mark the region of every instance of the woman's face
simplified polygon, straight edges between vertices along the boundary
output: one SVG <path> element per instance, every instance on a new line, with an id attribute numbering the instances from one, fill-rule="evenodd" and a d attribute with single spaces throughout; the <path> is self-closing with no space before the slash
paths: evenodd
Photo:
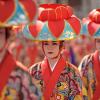
<path id="1" fill-rule="evenodd" d="M 100 38 L 96 38 L 98 39 L 95 39 L 96 47 L 96 49 L 100 51 Z"/>
<path id="2" fill-rule="evenodd" d="M 45 41 L 44 43 L 43 41 L 43 50 L 46 56 L 47 57 L 51 59 L 57 57 L 59 55 L 60 49 L 60 42 L 49 41 Z"/>
<path id="3" fill-rule="evenodd" d="M 5 31 L 6 33 L 5 28 L 0 28 L 0 48 L 1 50 L 4 46 L 6 42 L 6 37 L 5 33 Z"/>

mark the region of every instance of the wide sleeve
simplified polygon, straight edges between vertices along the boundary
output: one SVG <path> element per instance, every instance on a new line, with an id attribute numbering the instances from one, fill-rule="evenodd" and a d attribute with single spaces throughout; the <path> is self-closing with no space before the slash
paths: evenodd
<path id="1" fill-rule="evenodd" d="M 67 65 L 71 67 L 69 67 L 69 71 L 68 75 L 70 76 L 69 87 L 69 98 L 67 99 L 72 100 L 82 100 L 83 97 L 82 94 L 83 96 L 82 91 L 82 81 L 81 76 L 78 70 L 74 65 L 71 64 Z"/>
<path id="2" fill-rule="evenodd" d="M 88 55 L 84 57 L 81 62 L 78 68 L 82 78 L 83 84 L 83 89 L 82 89 L 84 96 L 84 98 L 88 98 L 89 100 L 89 95 L 91 94 L 90 91 L 92 92 L 91 83 L 93 83 L 93 78 L 94 74 L 93 76 L 92 63 L 92 56 L 90 55 Z M 91 79 L 90 80 L 90 78 L 91 78 Z"/>
<path id="3" fill-rule="evenodd" d="M 40 66 L 41 62 L 34 64 L 28 69 L 28 70 L 33 79 L 39 80 L 40 78 L 41 71 L 41 67 Z"/>
<path id="4" fill-rule="evenodd" d="M 83 83 L 86 89 L 88 88 L 88 74 L 89 62 L 89 56 L 88 55 L 84 57 L 81 62 L 78 68 L 82 78 Z"/>
<path id="5" fill-rule="evenodd" d="M 81 72 L 83 82 L 86 89 L 87 90 L 88 98 L 92 98 L 93 96 L 94 91 L 96 88 L 96 76 L 94 70 L 93 66 L 94 68 L 93 60 L 93 54 L 92 54 L 88 56 L 86 56 L 84 57 L 80 65 L 79 66 L 80 74 Z"/>
<path id="6" fill-rule="evenodd" d="M 5 100 L 3 99 L 8 100 L 17 100 L 21 99 L 19 100 L 24 100 L 24 98 L 28 100 L 31 100 L 29 99 L 34 100 L 38 100 L 39 97 L 40 99 L 39 91 L 32 81 L 32 79 L 29 73 L 24 71 L 25 70 L 23 70 L 19 68 L 18 68 L 12 72 L 4 89 L 2 93 L 2 95 L 0 99 L 1 100 Z"/>
<path id="7" fill-rule="evenodd" d="M 29 73 L 25 72 L 23 72 L 23 81 L 22 79 L 23 85 L 23 89 L 22 87 L 23 94 L 25 94 L 25 90 L 28 91 L 29 95 L 32 100 L 38 100 L 40 97 L 40 92 L 34 83 L 34 81 L 32 79 L 31 75 Z"/>
<path id="8" fill-rule="evenodd" d="M 39 95 L 41 96 L 42 95 L 41 90 L 41 86 L 40 81 L 41 83 L 41 76 L 42 78 L 41 73 L 40 63 L 41 65 L 40 61 L 39 63 L 37 63 L 33 65 L 29 68 L 29 72 L 32 78 L 32 80 L 35 85 L 38 89 L 39 91 Z"/>
<path id="9" fill-rule="evenodd" d="M 87 98 L 87 91 L 83 83 L 82 78 L 79 72 L 80 71 L 75 71 L 74 79 L 75 78 L 74 80 L 76 80 L 75 83 L 77 86 L 77 91 L 78 91 L 80 92 L 76 94 L 74 100 L 87 100 L 88 96 Z"/>

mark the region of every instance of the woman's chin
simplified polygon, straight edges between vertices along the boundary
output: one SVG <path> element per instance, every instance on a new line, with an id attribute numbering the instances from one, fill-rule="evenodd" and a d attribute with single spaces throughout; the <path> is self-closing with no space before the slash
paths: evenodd
<path id="1" fill-rule="evenodd" d="M 48 56 L 49 59 L 54 59 L 58 57 L 59 56 Z"/>

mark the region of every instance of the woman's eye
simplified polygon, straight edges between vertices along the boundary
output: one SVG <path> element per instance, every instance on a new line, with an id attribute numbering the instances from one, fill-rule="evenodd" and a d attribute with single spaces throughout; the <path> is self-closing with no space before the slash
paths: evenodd
<path id="1" fill-rule="evenodd" d="M 57 43 L 52 43 L 53 45 L 57 45 Z"/>
<path id="2" fill-rule="evenodd" d="M 44 45 L 48 45 L 48 43 L 44 43 Z"/>

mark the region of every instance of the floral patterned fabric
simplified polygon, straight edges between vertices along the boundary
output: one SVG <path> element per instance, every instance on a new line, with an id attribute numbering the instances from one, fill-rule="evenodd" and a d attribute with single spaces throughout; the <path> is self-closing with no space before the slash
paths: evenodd
<path id="1" fill-rule="evenodd" d="M 55 87 L 52 92 L 52 94 L 50 98 L 50 100 L 82 100 L 82 83 L 81 78 L 79 72 L 76 67 L 75 67 L 72 65 L 68 63 L 67 63 L 63 70 L 62 70 L 60 75 L 56 83 Z M 44 84 L 41 68 L 41 62 L 38 63 L 33 65 L 29 70 L 29 71 L 33 77 L 34 81 L 35 81 L 37 86 L 39 87 L 42 92 L 43 92 L 43 91 L 45 88 L 45 82 Z"/>
<path id="2" fill-rule="evenodd" d="M 37 89 L 33 83 L 32 82 L 30 75 L 26 72 L 19 68 L 17 68 L 13 71 L 12 72 L 4 89 L 2 93 L 2 97 L 1 95 L 0 100 L 38 100 L 40 99 L 36 96 L 39 96 L 39 93 Z"/>
<path id="3" fill-rule="evenodd" d="M 83 81 L 86 89 L 87 90 L 88 100 L 92 100 L 94 92 L 96 89 L 96 82 L 97 84 L 96 74 L 94 70 L 93 56 L 93 54 L 91 54 L 86 56 L 85 56 L 81 62 L 79 66 L 79 70 L 82 76 Z"/>

